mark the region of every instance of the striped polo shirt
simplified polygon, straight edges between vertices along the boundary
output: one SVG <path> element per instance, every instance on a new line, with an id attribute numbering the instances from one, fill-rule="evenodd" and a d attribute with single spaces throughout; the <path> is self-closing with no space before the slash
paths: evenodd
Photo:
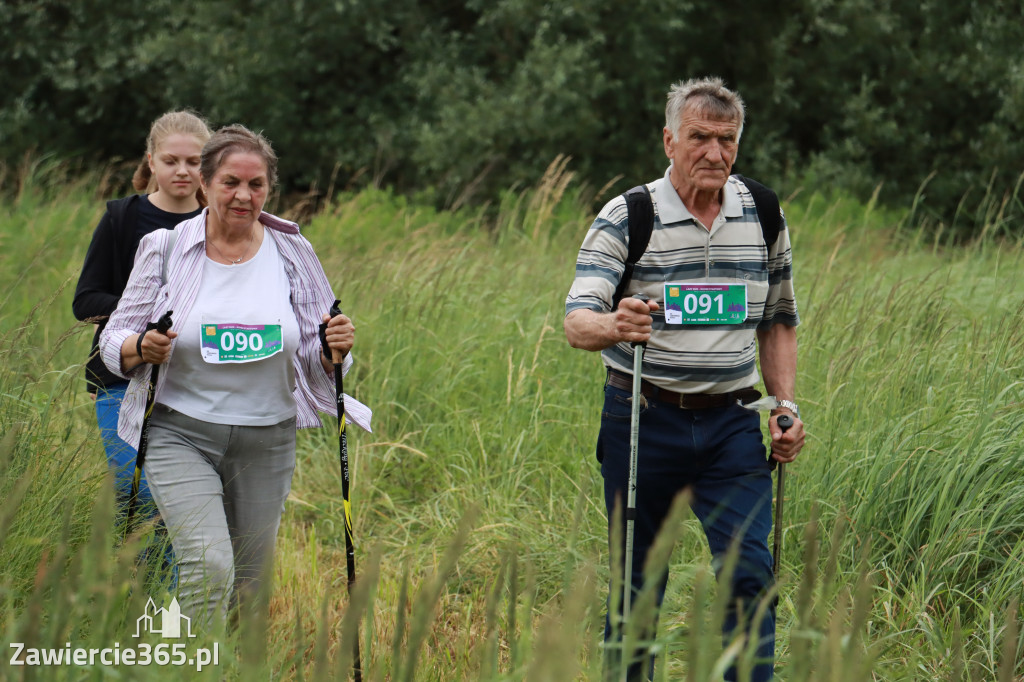
<path id="1" fill-rule="evenodd" d="M 778 239 L 770 250 L 765 245 L 753 198 L 745 185 L 733 175 L 725 184 L 723 206 L 709 232 L 687 209 L 672 186 L 667 170 L 664 177 L 648 184 L 654 204 L 654 225 L 648 248 L 635 267 L 624 297 L 642 293 L 659 302 L 661 309 L 653 314 L 653 331 L 644 356 L 643 378 L 665 389 L 687 393 L 722 393 L 754 386 L 759 380 L 756 362 L 756 330 L 765 330 L 776 324 L 799 325 L 792 278 L 792 253 L 784 216 Z M 623 273 L 628 251 L 629 232 L 625 199 L 619 195 L 604 206 L 587 233 L 577 258 L 575 279 L 566 301 L 566 315 L 579 308 L 609 313 L 614 293 Z M 746 284 L 748 317 L 744 323 L 696 326 L 666 325 L 664 313 L 664 284 L 668 282 L 689 283 Z M 632 375 L 633 353 L 629 343 L 619 343 L 601 351 L 604 365 Z"/>

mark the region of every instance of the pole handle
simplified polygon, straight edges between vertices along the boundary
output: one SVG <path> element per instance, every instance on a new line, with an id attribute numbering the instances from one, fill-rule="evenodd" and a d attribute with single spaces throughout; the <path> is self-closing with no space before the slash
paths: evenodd
<path id="1" fill-rule="evenodd" d="M 172 317 L 173 311 L 169 310 L 156 322 L 155 329 L 165 336 L 172 326 Z"/>
<path id="2" fill-rule="evenodd" d="M 164 314 L 157 322 L 151 322 L 147 324 L 145 329 L 139 335 L 136 342 L 136 350 L 140 358 L 143 358 L 141 346 L 144 336 L 151 330 L 156 330 L 161 334 L 166 336 L 172 325 L 172 310 L 168 310 Z"/>
<path id="3" fill-rule="evenodd" d="M 776 422 L 780 429 L 783 433 L 793 426 L 794 422 L 791 416 L 787 414 L 783 414 L 778 417 Z"/>
<path id="4" fill-rule="evenodd" d="M 319 325 L 319 335 L 324 356 L 330 359 L 335 366 L 343 365 L 344 357 L 340 351 L 336 351 L 329 346 L 326 337 L 327 322 L 324 322 Z M 340 301 L 336 299 L 329 310 L 329 316 L 332 318 L 343 313 L 340 307 Z"/>
<path id="5" fill-rule="evenodd" d="M 636 293 L 631 298 L 639 300 L 646 303 L 650 300 L 646 294 L 640 293 Z M 646 342 L 631 342 L 631 346 L 634 348 L 640 347 L 644 348 L 647 346 Z"/>

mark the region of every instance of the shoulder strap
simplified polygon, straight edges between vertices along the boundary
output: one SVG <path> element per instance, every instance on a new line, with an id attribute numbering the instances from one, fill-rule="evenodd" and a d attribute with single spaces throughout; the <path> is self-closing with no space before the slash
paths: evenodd
<path id="1" fill-rule="evenodd" d="M 167 282 L 168 264 L 170 256 L 174 248 L 178 235 L 176 229 L 170 229 L 165 246 L 163 256 L 164 256 L 162 266 L 162 280 L 165 285 Z"/>
<path id="2" fill-rule="evenodd" d="M 782 226 L 782 218 L 781 209 L 777 194 L 770 188 L 742 175 L 737 174 L 734 176 L 744 183 L 752 195 L 762 232 L 764 241 L 767 247 L 771 248 L 776 242 Z"/>
<path id="3" fill-rule="evenodd" d="M 646 184 L 632 188 L 623 194 L 627 208 L 627 224 L 629 232 L 628 251 L 624 271 L 613 297 L 612 310 L 616 309 L 632 277 L 635 266 L 647 249 L 653 230 L 654 215 L 653 202 Z M 739 174 L 735 176 L 746 185 L 754 201 L 765 244 L 769 248 L 775 244 L 782 226 L 781 207 L 776 193 L 768 187 Z"/>
<path id="4" fill-rule="evenodd" d="M 137 223 L 138 205 L 139 195 L 136 194 L 107 202 L 107 211 L 110 218 L 117 259 L 116 275 L 122 282 L 126 283 L 133 266 L 134 258 L 134 235 Z"/>
<path id="5" fill-rule="evenodd" d="M 616 309 L 632 277 L 635 265 L 646 251 L 653 231 L 654 215 L 653 202 L 646 184 L 642 184 L 627 191 L 623 196 L 626 200 L 627 212 L 627 225 L 629 232 L 627 258 L 625 262 L 625 268 L 612 300 L 612 310 Z"/>
<path id="6" fill-rule="evenodd" d="M 107 209 L 116 226 L 119 228 L 127 222 L 132 223 L 131 227 L 134 228 L 134 224 L 137 215 L 139 195 L 135 194 L 129 196 L 111 200 L 106 203 Z"/>

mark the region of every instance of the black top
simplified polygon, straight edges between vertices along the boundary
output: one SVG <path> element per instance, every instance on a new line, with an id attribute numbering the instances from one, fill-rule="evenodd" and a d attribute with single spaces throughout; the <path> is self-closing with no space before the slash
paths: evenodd
<path id="1" fill-rule="evenodd" d="M 108 201 L 106 212 L 99 222 L 86 255 L 73 300 L 73 313 L 78 320 L 98 322 L 85 372 L 89 392 L 95 392 L 98 388 L 127 383 L 124 379 L 112 373 L 106 368 L 98 354 L 98 339 L 109 315 L 113 313 L 127 284 L 134 262 L 136 252 L 142 237 L 157 229 L 173 229 L 178 223 L 198 215 L 201 209 L 186 213 L 173 213 L 162 210 L 151 203 L 146 195 L 134 195 L 126 198 Z"/>

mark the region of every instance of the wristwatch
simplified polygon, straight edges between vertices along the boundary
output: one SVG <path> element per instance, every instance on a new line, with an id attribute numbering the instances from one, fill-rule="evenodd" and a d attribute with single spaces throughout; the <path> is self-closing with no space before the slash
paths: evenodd
<path id="1" fill-rule="evenodd" d="M 800 414 L 798 406 L 795 402 L 785 399 L 777 399 L 778 407 L 783 407 L 788 409 L 798 418 L 800 418 Z"/>

